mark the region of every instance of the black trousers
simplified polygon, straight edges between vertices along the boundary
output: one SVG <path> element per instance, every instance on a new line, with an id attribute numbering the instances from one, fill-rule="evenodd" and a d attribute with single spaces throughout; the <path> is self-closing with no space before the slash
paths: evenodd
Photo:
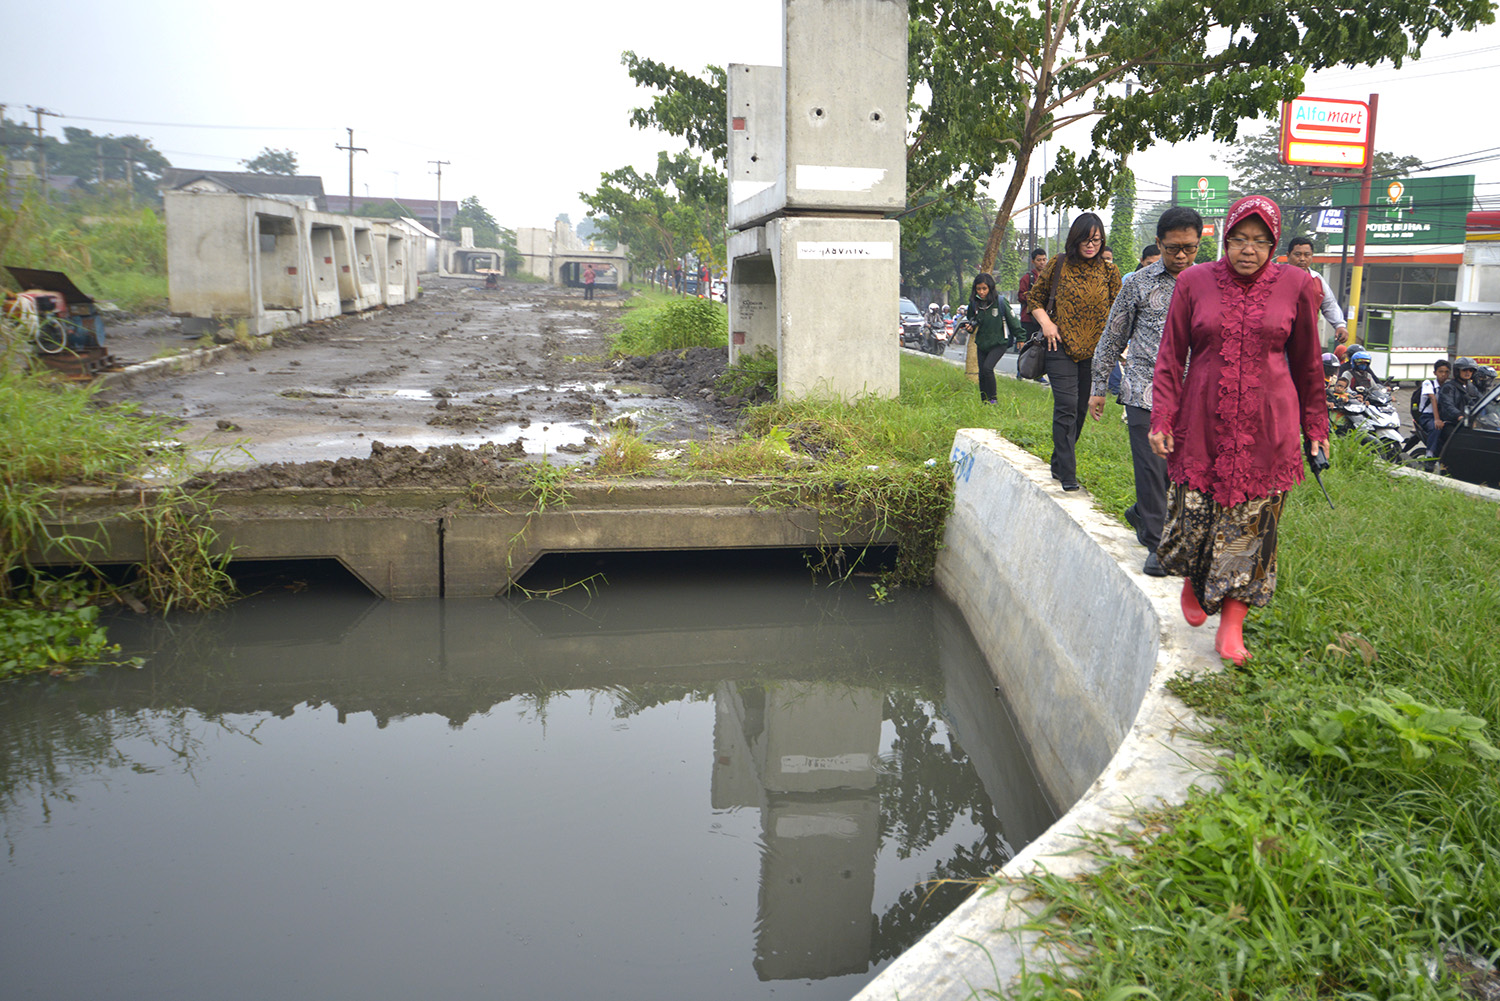
<path id="1" fill-rule="evenodd" d="M 1092 357 L 1082 361 L 1073 361 L 1060 346 L 1058 350 L 1048 350 L 1045 357 L 1045 371 L 1054 398 L 1052 427 L 1053 447 L 1051 469 L 1053 477 L 1063 482 L 1077 482 L 1076 456 L 1075 447 L 1082 430 L 1088 396 L 1091 387 Z"/>
<path id="2" fill-rule="evenodd" d="M 997 391 L 995 368 L 1001 358 L 1009 348 L 1009 342 L 1008 341 L 979 353 L 978 366 L 979 393 L 982 401 L 995 403 Z"/>
<path id="3" fill-rule="evenodd" d="M 1141 532 L 1144 544 L 1154 553 L 1158 547 L 1166 514 L 1168 481 L 1166 460 L 1154 455 L 1149 442 L 1151 411 L 1126 404 L 1125 410 L 1132 456 L 1136 495 L 1136 508 L 1141 520 Z"/>

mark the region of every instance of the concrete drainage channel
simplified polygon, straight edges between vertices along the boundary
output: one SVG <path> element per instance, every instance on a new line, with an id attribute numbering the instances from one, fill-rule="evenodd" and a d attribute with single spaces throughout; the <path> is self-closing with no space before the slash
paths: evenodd
<path id="1" fill-rule="evenodd" d="M 1191 786 L 1215 784 L 1212 753 L 1185 736 L 1198 722 L 1163 686 L 1176 673 L 1217 668 L 1210 631 L 1189 629 L 1177 612 L 1176 583 L 1144 577 L 1134 536 L 1095 508 L 1088 494 L 1062 494 L 1042 462 L 987 430 L 960 430 L 954 442 L 955 503 L 936 568 L 936 586 L 961 610 L 1028 745 L 1037 775 L 1051 803 L 1072 805 L 1060 819 L 1001 870 L 1009 878 L 1042 868 L 1065 875 L 1087 866 L 1087 856 L 1068 855 L 1088 833 L 1123 824 L 1134 810 L 1181 801 Z M 215 525 L 240 559 L 337 559 L 375 593 L 390 598 L 493 596 L 503 591 L 544 553 L 812 547 L 890 542 L 809 510 L 757 508 L 758 487 L 743 483 L 687 484 L 663 482 L 571 486 L 568 506 L 536 512 L 518 489 L 489 495 L 477 506 L 467 491 L 449 488 L 285 488 L 221 492 Z M 1038 966 L 1040 935 L 1017 930 L 1039 910 L 1021 889 L 971 897 L 857 995 L 857 1001 L 911 997 L 957 1001 L 1008 985 L 1025 965 Z M 139 562 L 145 549 L 141 525 L 121 516 L 140 502 L 138 494 L 78 490 L 65 496 L 69 529 L 97 532 L 106 542 L 101 562 Z"/>
<path id="2" fill-rule="evenodd" d="M 1177 583 L 1143 576 L 1134 535 L 1097 510 L 1086 493 L 1064 494 L 1051 479 L 1046 464 L 988 430 L 959 430 L 952 452 L 956 481 L 955 503 L 937 565 L 936 586 L 961 609 L 1029 746 L 1039 778 L 1052 801 L 1072 808 L 1001 870 L 1012 878 L 1043 869 L 1066 876 L 1089 866 L 1085 855 L 1068 855 L 1088 833 L 1120 826 L 1135 810 L 1182 801 L 1192 786 L 1214 787 L 1213 754 L 1187 737 L 1198 720 L 1163 687 L 1175 674 L 1216 668 L 1211 631 L 1188 628 L 1177 611 Z M 931 1001 L 961 1001 L 985 990 L 1005 990 L 1025 967 L 1036 968 L 1051 959 L 1039 953 L 1041 935 L 1018 930 L 1041 910 L 1020 888 L 1004 888 L 992 895 L 973 895 L 861 991 L 855 1001 L 921 998 Z"/>

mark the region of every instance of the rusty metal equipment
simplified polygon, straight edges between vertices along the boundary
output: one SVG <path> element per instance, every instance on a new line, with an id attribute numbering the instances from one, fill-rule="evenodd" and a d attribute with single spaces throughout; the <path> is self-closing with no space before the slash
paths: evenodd
<path id="1" fill-rule="evenodd" d="M 84 293 L 62 272 L 6 266 L 23 291 L 6 297 L 5 314 L 20 324 L 33 342 L 35 362 L 72 378 L 91 378 L 116 365 L 104 345 L 105 340 L 103 316 L 94 300 Z"/>

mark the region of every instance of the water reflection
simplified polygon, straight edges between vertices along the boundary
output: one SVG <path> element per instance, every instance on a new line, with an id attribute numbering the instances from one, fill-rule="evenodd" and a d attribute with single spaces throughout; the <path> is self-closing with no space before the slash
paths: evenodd
<path id="1" fill-rule="evenodd" d="M 616 573 L 605 592 L 566 602 L 376 602 L 357 593 L 263 595 L 216 616 L 131 625 L 119 638 L 151 660 L 145 671 L 107 671 L 84 683 L 32 682 L 0 688 L 0 818 L 10 855 L 0 872 L 13 902 L 0 920 L 5 968 L 42 995 L 78 990 L 80 973 L 30 962 L 27 941 L 66 924 L 91 941 L 79 969 L 146 953 L 155 972 L 201 961 L 167 936 L 137 936 L 118 910 L 131 895 L 163 892 L 87 855 L 130 834 L 131 799 L 190 816 L 207 801 L 222 817 L 184 847 L 166 834 L 128 848 L 148 861 L 145 872 L 173 867 L 181 852 L 207 853 L 205 865 L 172 878 L 218 880 L 245 862 L 214 855 L 214 840 L 233 841 L 246 787 L 267 798 L 264 817 L 294 818 L 308 810 L 318 837 L 359 846 L 360 858 L 324 862 L 312 878 L 331 884 L 410 865 L 411 839 L 431 826 L 447 852 L 485 856 L 484 874 L 427 873 L 385 904 L 417 912 L 427 883 L 451 923 L 403 927 L 403 935 L 452 955 L 481 984 L 500 969 L 513 985 L 535 976 L 554 995 L 765 997 L 772 981 L 779 996 L 847 997 L 969 892 L 957 882 L 932 890 L 927 878 L 971 879 L 992 871 L 1052 821 L 968 636 L 945 604 L 924 593 L 876 606 L 860 588 L 830 589 L 746 572 L 709 588 L 706 576 L 637 581 Z M 320 964 L 321 926 L 294 948 L 265 933 L 251 892 L 234 923 L 279 973 L 249 976 L 243 994 L 282 992 Z M 560 926 L 588 920 L 588 936 L 618 939 L 613 962 L 576 964 Z M 276 871 L 301 849 L 299 819 L 261 832 Z M 392 960 L 380 956 L 343 986 L 388 997 Z M 342 896 L 335 910 L 345 935 L 376 934 L 371 909 Z M 292 862 L 272 911 L 318 910 L 317 890 L 299 904 Z M 466 942 L 472 925 L 495 929 L 497 920 L 525 943 Z M 163 973 L 144 982 L 165 998 L 182 986 Z M 117 897 L 100 900 L 99 881 L 125 882 Z M 333 775 L 366 798 L 325 791 Z M 454 734 L 450 750 L 423 720 Z M 228 882 L 236 897 L 246 892 L 244 873 Z M 533 872 L 554 873 L 528 892 Z M 223 892 L 189 884 L 184 895 Z"/>

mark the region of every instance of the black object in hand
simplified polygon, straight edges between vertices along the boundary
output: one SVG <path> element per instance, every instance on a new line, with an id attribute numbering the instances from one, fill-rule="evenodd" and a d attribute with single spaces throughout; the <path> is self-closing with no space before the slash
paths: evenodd
<path id="1" fill-rule="evenodd" d="M 1323 452 L 1314 449 L 1311 440 L 1304 439 L 1304 453 L 1311 468 L 1315 478 L 1331 508 L 1335 509 L 1327 490 L 1321 479 L 1322 472 L 1330 468 L 1329 461 Z"/>

